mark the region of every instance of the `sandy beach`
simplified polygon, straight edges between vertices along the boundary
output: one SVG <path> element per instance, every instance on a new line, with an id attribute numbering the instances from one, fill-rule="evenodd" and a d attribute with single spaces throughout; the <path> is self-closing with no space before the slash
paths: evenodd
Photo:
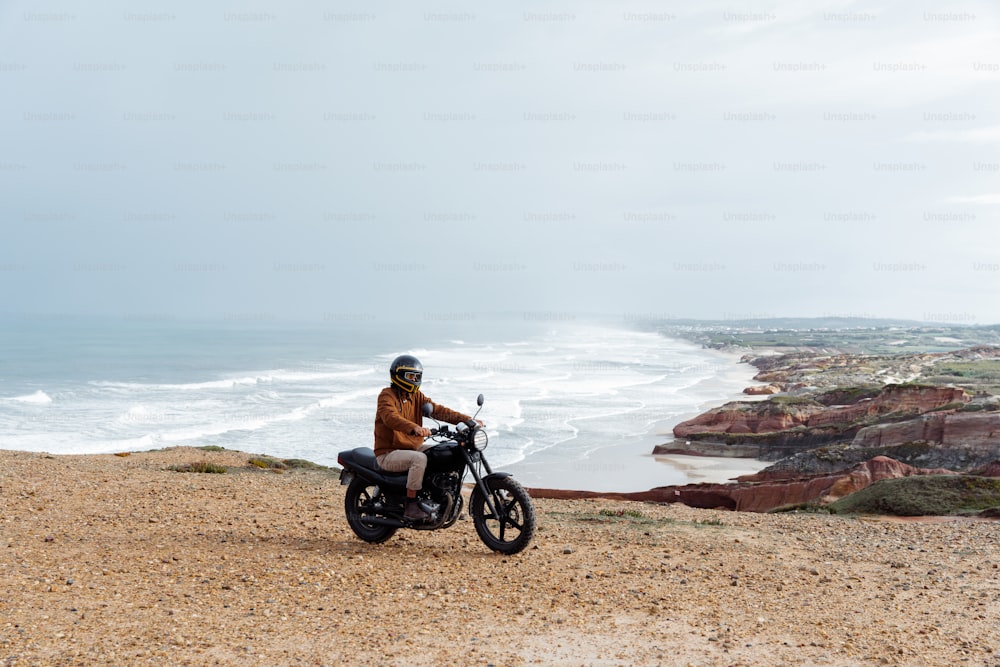
<path id="1" fill-rule="evenodd" d="M 736 477 L 755 473 L 771 464 L 771 462 L 742 458 L 677 455 L 658 455 L 652 456 L 656 461 L 669 466 L 684 473 L 688 479 L 685 483 L 723 483 L 730 482 Z M 751 378 L 757 373 L 755 368 L 746 364 L 740 363 L 741 353 L 715 351 L 720 357 L 728 359 L 732 364 L 730 368 L 706 383 L 719 391 L 720 395 L 729 394 L 724 400 L 710 400 L 703 403 L 697 411 L 679 417 L 673 420 L 659 431 L 665 444 L 673 440 L 672 427 L 681 422 L 730 401 L 754 401 L 767 400 L 767 396 L 742 394 L 743 388 L 760 384 Z"/>
<path id="2" fill-rule="evenodd" d="M 548 457 L 516 463 L 503 468 L 517 475 L 528 487 L 608 492 L 639 492 L 662 486 L 703 482 L 725 483 L 738 476 L 755 473 L 771 463 L 752 459 L 674 455 L 653 455 L 652 451 L 657 445 L 673 442 L 672 428 L 679 423 L 727 402 L 741 400 L 764 400 L 767 396 L 751 396 L 741 393 L 745 387 L 759 384 L 752 379 L 757 369 L 740 362 L 740 354 L 724 351 L 704 350 L 723 362 L 720 370 L 715 370 L 711 376 L 684 390 L 692 395 L 708 397 L 689 412 L 679 413 L 659 422 L 648 436 L 631 438 L 624 442 L 593 449 L 586 459 L 569 461 L 563 464 Z"/>
<path id="3" fill-rule="evenodd" d="M 442 532 L 402 532 L 380 547 L 358 541 L 343 519 L 343 490 L 334 474 L 311 471 L 270 472 L 249 467 L 246 453 L 177 449 L 128 455 L 50 456 L 36 453 L 0 452 L 0 587 L 0 665 L 727 665 L 1000 665 L 1000 546 L 996 523 L 981 521 L 898 522 L 829 516 L 744 514 L 604 500 L 536 501 L 539 527 L 533 546 L 518 556 L 504 557 L 485 550 L 467 519 Z M 168 465 L 203 461 L 228 466 L 227 474 L 177 473 Z"/>
<path id="4" fill-rule="evenodd" d="M 673 454 L 652 456 L 656 461 L 670 466 L 685 473 L 690 483 L 725 483 L 733 481 L 737 476 L 753 474 L 768 466 L 770 462 L 753 459 L 726 457 L 713 457 Z"/>

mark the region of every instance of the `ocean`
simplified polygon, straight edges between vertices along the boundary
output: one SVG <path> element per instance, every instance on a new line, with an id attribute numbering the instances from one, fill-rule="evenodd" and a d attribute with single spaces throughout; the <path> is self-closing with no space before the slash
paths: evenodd
<path id="1" fill-rule="evenodd" d="M 525 486 L 603 491 L 633 491 L 690 481 L 689 472 L 649 456 L 654 445 L 668 440 L 671 427 L 682 419 L 737 396 L 754 371 L 733 357 L 626 323 L 467 316 L 457 321 L 380 322 L 370 319 L 307 324 L 264 322 L 104 321 L 80 318 L 23 318 L 4 322 L 0 342 L 0 448 L 56 454 L 92 454 L 209 445 L 335 466 L 338 450 L 370 445 L 376 396 L 388 382 L 388 365 L 398 353 L 417 354 L 425 368 L 423 391 L 435 401 L 469 414 L 475 412 L 477 394 L 484 393 L 485 403 L 479 417 L 486 423 L 490 439 L 487 455 L 494 468 L 512 472 Z"/>

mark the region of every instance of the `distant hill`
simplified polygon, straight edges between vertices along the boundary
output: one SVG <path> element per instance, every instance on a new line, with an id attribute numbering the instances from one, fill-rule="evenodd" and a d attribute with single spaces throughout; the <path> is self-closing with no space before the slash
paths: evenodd
<path id="1" fill-rule="evenodd" d="M 650 324 L 656 324 L 668 326 L 710 328 L 740 328 L 794 330 L 839 329 L 938 328 L 950 329 L 955 327 L 966 329 L 984 328 L 999 329 L 1000 325 L 992 325 L 980 326 L 968 324 L 882 318 L 842 317 L 831 316 L 829 317 L 801 318 L 792 317 L 708 320 L 688 319 L 648 320 Z"/>
<path id="2" fill-rule="evenodd" d="M 1000 325 L 975 325 L 919 322 L 907 320 L 836 317 L 814 318 L 777 318 L 734 320 L 704 320 L 684 319 L 643 321 L 641 325 L 669 336 L 683 338 L 710 348 L 721 349 L 756 349 L 760 350 L 840 352 L 860 354 L 893 354 L 923 352 L 944 352 L 979 346 L 1000 346 Z"/>

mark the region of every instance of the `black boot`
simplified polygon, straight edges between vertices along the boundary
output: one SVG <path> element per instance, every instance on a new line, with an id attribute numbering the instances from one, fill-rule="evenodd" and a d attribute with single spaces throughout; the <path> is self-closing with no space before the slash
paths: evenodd
<path id="1" fill-rule="evenodd" d="M 422 521 L 427 519 L 431 516 L 419 505 L 417 498 L 407 498 L 404 514 L 404 518 L 415 521 Z"/>

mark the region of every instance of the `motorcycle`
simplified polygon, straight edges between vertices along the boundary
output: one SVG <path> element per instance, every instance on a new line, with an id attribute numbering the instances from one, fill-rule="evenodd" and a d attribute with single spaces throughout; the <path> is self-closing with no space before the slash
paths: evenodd
<path id="1" fill-rule="evenodd" d="M 471 472 L 474 484 L 469 500 L 469 512 L 478 536 L 488 548 L 504 554 L 515 554 L 526 548 L 535 533 L 535 513 L 531 498 L 522 486 L 506 472 L 493 472 L 484 455 L 489 437 L 474 418 L 451 429 L 447 424 L 432 429 L 430 438 L 437 444 L 424 450 L 428 460 L 423 487 L 417 496 L 419 504 L 429 516 L 421 520 L 409 520 L 404 515 L 407 474 L 384 471 L 379 467 L 373 450 L 366 446 L 337 453 L 341 467 L 340 482 L 348 487 L 345 496 L 345 512 L 349 526 L 360 539 L 373 544 L 383 543 L 392 537 L 398 529 L 434 530 L 450 528 L 459 518 L 464 504 L 462 490 L 466 475 Z M 421 407 L 423 415 L 430 418 L 433 408 L 429 402 Z M 484 399 L 480 393 L 476 401 L 481 411 Z"/>

